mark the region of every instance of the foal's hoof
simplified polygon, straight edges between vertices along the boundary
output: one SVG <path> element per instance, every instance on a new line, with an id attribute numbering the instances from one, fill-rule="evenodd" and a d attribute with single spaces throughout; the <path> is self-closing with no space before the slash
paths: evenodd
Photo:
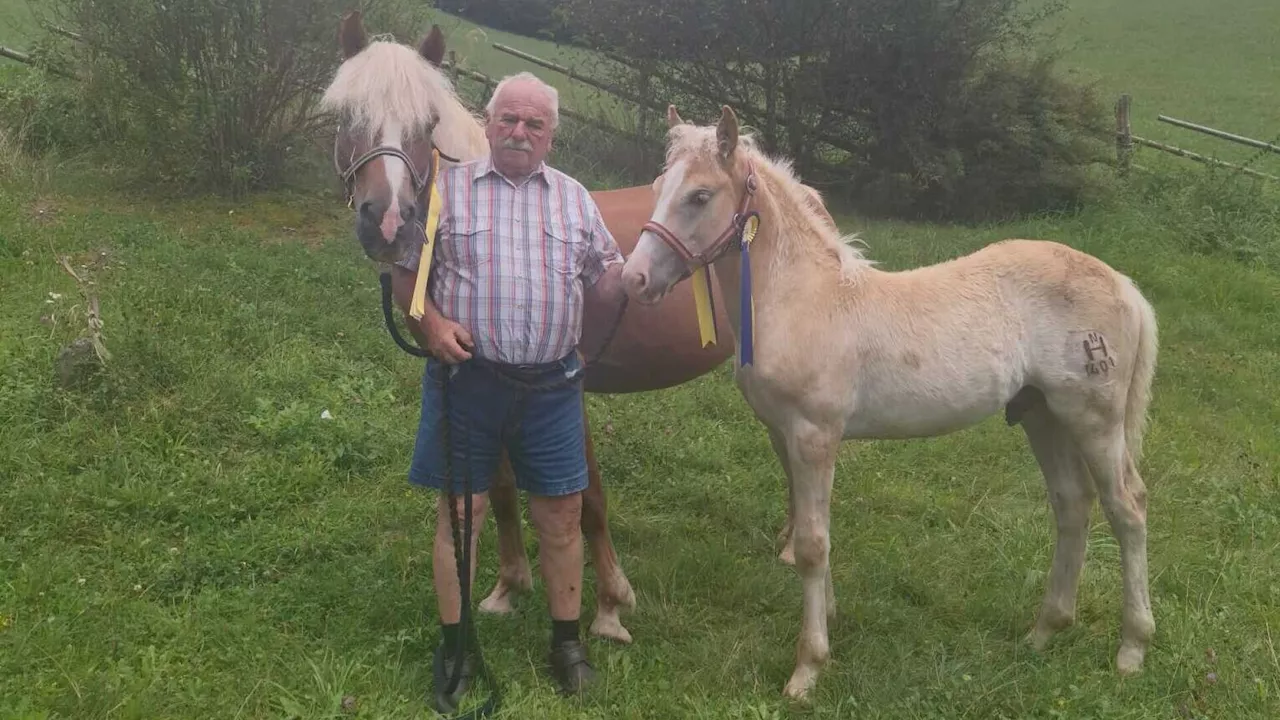
<path id="1" fill-rule="evenodd" d="M 780 553 L 778 557 L 779 561 L 786 565 L 791 566 L 795 566 L 795 557 L 793 544 L 789 542 Z"/>
<path id="2" fill-rule="evenodd" d="M 1137 645 L 1122 644 L 1116 658 L 1117 668 L 1120 675 L 1126 677 L 1138 674 L 1142 671 L 1145 655 L 1145 648 Z"/>
<path id="3" fill-rule="evenodd" d="M 1055 633 L 1050 629 L 1043 628 L 1037 625 L 1025 635 L 1024 640 L 1036 653 L 1043 653 L 1049 644 Z"/>
<path id="4" fill-rule="evenodd" d="M 790 700 L 803 703 L 808 701 L 810 692 L 816 683 L 817 677 L 816 671 L 803 668 L 797 668 L 784 688 L 783 694 Z"/>
<path id="5" fill-rule="evenodd" d="M 1033 627 L 1025 637 L 1026 642 L 1038 653 L 1044 651 L 1056 634 L 1074 625 L 1074 613 L 1051 607 L 1047 609 L 1042 609 Z"/>

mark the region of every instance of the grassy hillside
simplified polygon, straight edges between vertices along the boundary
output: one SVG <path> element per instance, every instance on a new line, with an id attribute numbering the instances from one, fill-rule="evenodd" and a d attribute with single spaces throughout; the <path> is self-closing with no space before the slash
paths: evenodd
<path id="1" fill-rule="evenodd" d="M 420 364 L 396 350 L 380 325 L 376 279 L 351 239 L 340 207 L 303 202 L 176 206 L 9 191 L 0 204 L 0 365 L 0 710 L 3 717 L 322 717 L 353 696 L 361 717 L 420 717 L 432 644 L 429 498 L 409 491 L 404 479 L 416 419 Z M 1280 713 L 1280 679 L 1271 639 L 1280 626 L 1276 547 L 1280 540 L 1278 275 L 1172 249 L 1150 215 L 1132 210 L 970 231 L 886 223 L 863 228 L 872 255 L 890 269 L 937 261 L 1009 235 L 1054 237 L 1095 253 L 1136 278 L 1160 312 L 1162 349 L 1144 472 L 1150 488 L 1151 578 L 1159 634 L 1145 675 L 1121 682 L 1112 672 L 1119 608 L 1118 550 L 1100 513 L 1095 515 L 1077 625 L 1041 658 L 1018 644 L 1040 598 L 1053 536 L 1041 481 L 1020 433 L 997 418 L 945 439 L 847 446 L 836 482 L 832 558 L 841 614 L 832 627 L 835 660 L 820 684 L 813 717 L 1268 718 Z M 535 593 L 513 619 L 480 621 L 486 649 L 517 717 L 788 717 L 778 694 L 791 665 L 800 589 L 792 571 L 776 563 L 772 539 L 783 518 L 781 475 L 767 440 L 722 370 L 681 388 L 642 395 L 589 398 L 620 554 L 639 596 L 632 648 L 592 643 L 603 685 L 581 704 L 559 701 L 536 671 L 546 642 L 545 600 Z M 112 361 L 104 375 L 73 391 L 54 389 L 51 371 L 58 349 L 83 329 L 83 299 L 55 253 L 97 284 Z M 490 587 L 495 561 L 491 525 L 482 544 L 480 587 Z"/>
<path id="2" fill-rule="evenodd" d="M 1275 28 L 1280 27 L 1280 4 L 1269 0 L 1232 0 L 1218 3 L 1189 0 L 1114 2 L 1107 0 L 1070 0 L 1068 12 L 1056 22 L 1066 65 L 1099 84 L 1110 101 L 1125 91 L 1133 96 L 1132 121 L 1134 134 L 1236 162 L 1253 156 L 1253 150 L 1159 122 L 1156 115 L 1163 114 L 1273 143 L 1280 137 L 1280 54 L 1276 53 Z M 1265 156 L 1256 168 L 1280 175 L 1280 155 Z M 1145 150 L 1141 153 L 1152 156 L 1157 151 Z"/>
<path id="3" fill-rule="evenodd" d="M 31 3 L 27 0 L 0 0 L 0 44 L 6 44 L 21 49 L 29 43 L 32 32 L 35 30 Z"/>

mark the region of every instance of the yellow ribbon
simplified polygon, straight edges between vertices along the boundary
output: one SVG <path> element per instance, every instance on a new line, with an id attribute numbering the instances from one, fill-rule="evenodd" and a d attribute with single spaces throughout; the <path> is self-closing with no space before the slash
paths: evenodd
<path id="1" fill-rule="evenodd" d="M 425 312 L 425 299 L 427 283 L 429 278 L 434 251 L 434 242 L 436 238 L 442 201 L 436 180 L 439 162 L 438 150 L 433 149 L 432 168 L 432 176 L 430 180 L 429 206 L 424 229 L 424 240 L 421 252 L 418 271 L 410 307 L 410 313 L 413 318 L 420 320 Z"/>
<path id="2" fill-rule="evenodd" d="M 692 280 L 696 312 L 701 340 L 702 348 L 716 343 L 718 336 L 714 313 L 711 304 L 711 294 L 709 277 L 706 266 L 700 266 L 693 271 Z"/>

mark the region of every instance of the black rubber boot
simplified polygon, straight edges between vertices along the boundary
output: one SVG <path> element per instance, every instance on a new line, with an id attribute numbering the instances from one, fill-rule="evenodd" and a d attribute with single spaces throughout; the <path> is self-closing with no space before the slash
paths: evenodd
<path id="1" fill-rule="evenodd" d="M 588 660 L 586 648 L 580 641 L 574 640 L 559 644 L 551 652 L 549 660 L 550 664 L 550 673 L 560 692 L 565 695 L 575 695 L 579 693 L 595 679 L 595 672 Z"/>
<path id="2" fill-rule="evenodd" d="M 473 656 L 469 653 L 463 658 L 462 675 L 454 692 L 446 693 L 457 662 L 457 658 L 446 658 L 444 645 L 442 642 L 435 651 L 433 661 L 433 678 L 432 697 L 434 709 L 442 715 L 451 715 L 456 712 L 461 700 L 469 689 L 474 677 L 474 665 Z"/>

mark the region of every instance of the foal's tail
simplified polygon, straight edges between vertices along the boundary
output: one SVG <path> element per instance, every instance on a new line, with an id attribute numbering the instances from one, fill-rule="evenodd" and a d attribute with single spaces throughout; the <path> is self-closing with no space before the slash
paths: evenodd
<path id="1" fill-rule="evenodd" d="M 1158 339 L 1157 324 L 1154 308 L 1130 279 L 1125 277 L 1125 290 L 1130 306 L 1138 313 L 1139 331 L 1132 375 L 1128 389 L 1125 413 L 1125 442 L 1132 461 L 1136 465 L 1141 458 L 1143 437 L 1146 427 L 1151 387 L 1156 367 Z"/>

